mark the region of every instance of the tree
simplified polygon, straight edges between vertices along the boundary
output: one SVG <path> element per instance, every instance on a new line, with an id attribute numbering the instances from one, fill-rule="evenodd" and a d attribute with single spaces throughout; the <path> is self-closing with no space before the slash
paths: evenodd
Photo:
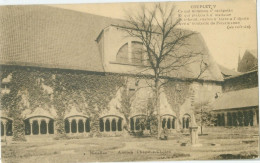
<path id="1" fill-rule="evenodd" d="M 203 135 L 203 126 L 208 126 L 212 124 L 216 119 L 215 115 L 213 114 L 212 113 L 212 109 L 209 101 L 203 101 L 201 102 L 200 102 L 196 104 L 195 103 L 195 108 L 194 113 L 196 120 L 196 122 L 200 123 L 201 129 L 201 135 Z"/>
<path id="2" fill-rule="evenodd" d="M 127 20 L 128 24 L 125 29 L 131 37 L 139 39 L 142 43 L 144 47 L 143 51 L 147 58 L 142 57 L 142 61 L 144 60 L 148 63 L 145 69 L 140 73 L 145 73 L 145 71 L 152 71 L 153 80 L 153 84 L 151 86 L 154 92 L 154 108 L 156 111 L 158 123 L 158 140 L 160 136 L 161 121 L 160 118 L 160 105 L 159 100 L 161 89 L 168 81 L 165 77 L 170 73 L 181 69 L 188 65 L 197 61 L 195 58 L 204 55 L 200 52 L 196 52 L 189 49 L 189 40 L 192 36 L 197 34 L 196 32 L 185 30 L 178 29 L 177 27 L 181 20 L 174 16 L 175 8 L 172 4 L 168 3 L 164 5 L 159 3 L 154 5 L 151 9 L 146 8 L 145 6 L 141 6 L 140 12 L 135 15 L 132 13 L 127 15 Z M 206 63 L 201 60 L 201 71 L 198 77 L 205 71 L 207 66 Z"/>

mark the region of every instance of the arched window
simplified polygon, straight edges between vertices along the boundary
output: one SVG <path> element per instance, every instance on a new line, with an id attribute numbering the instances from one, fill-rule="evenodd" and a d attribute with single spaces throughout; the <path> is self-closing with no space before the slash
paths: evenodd
<path id="1" fill-rule="evenodd" d="M 100 128 L 100 132 L 104 132 L 104 123 L 102 118 L 100 118 L 100 126 L 99 124 Z"/>
<path id="2" fill-rule="evenodd" d="M 108 118 L 105 123 L 105 129 L 106 131 L 110 131 L 110 122 Z"/>
<path id="3" fill-rule="evenodd" d="M 116 61 L 122 63 L 127 63 L 128 61 L 128 43 L 127 43 L 123 45 L 119 50 L 116 57 Z"/>
<path id="4" fill-rule="evenodd" d="M 54 120 L 51 119 L 49 122 L 48 126 L 49 134 L 54 134 Z"/>
<path id="5" fill-rule="evenodd" d="M 82 119 L 81 118 L 78 122 L 78 131 L 79 133 L 83 133 L 84 131 L 84 124 Z"/>
<path id="6" fill-rule="evenodd" d="M 118 131 L 122 131 L 122 120 L 121 117 L 118 121 Z"/>
<path id="7" fill-rule="evenodd" d="M 173 118 L 172 121 L 172 129 L 175 129 L 175 118 Z"/>
<path id="8" fill-rule="evenodd" d="M 76 133 L 77 131 L 77 123 L 75 119 L 73 119 L 71 123 L 71 133 Z"/>
<path id="9" fill-rule="evenodd" d="M 65 131 L 66 133 L 70 133 L 70 125 L 69 127 L 70 124 L 67 118 L 65 121 Z"/>
<path id="10" fill-rule="evenodd" d="M 90 122 L 89 117 L 86 121 L 85 127 L 85 131 L 88 132 L 90 132 Z"/>
<path id="11" fill-rule="evenodd" d="M 114 118 L 112 121 L 112 131 L 116 131 L 116 120 Z"/>
<path id="12" fill-rule="evenodd" d="M 41 120 L 40 127 L 40 133 L 42 134 L 46 134 L 47 132 L 47 125 L 45 120 Z"/>
<path id="13" fill-rule="evenodd" d="M 171 119 L 169 117 L 167 123 L 167 128 L 170 129 L 171 127 Z"/>
<path id="14" fill-rule="evenodd" d="M 38 135 L 39 133 L 39 126 L 38 121 L 33 121 L 32 125 L 33 131 L 33 135 Z"/>
<path id="15" fill-rule="evenodd" d="M 190 116 L 191 115 L 185 114 L 183 117 L 182 124 L 183 122 L 183 129 L 188 129 L 190 124 L 190 119 L 191 121 Z"/>
<path id="16" fill-rule="evenodd" d="M 134 129 L 134 119 L 132 118 L 130 118 L 130 127 L 133 132 Z"/>
<path id="17" fill-rule="evenodd" d="M 164 130 L 166 123 L 166 119 L 164 118 L 162 122 L 162 127 Z"/>
<path id="18" fill-rule="evenodd" d="M 4 135 L 5 130 L 4 132 L 4 126 L 2 122 L 1 123 L 1 136 L 5 136 Z"/>

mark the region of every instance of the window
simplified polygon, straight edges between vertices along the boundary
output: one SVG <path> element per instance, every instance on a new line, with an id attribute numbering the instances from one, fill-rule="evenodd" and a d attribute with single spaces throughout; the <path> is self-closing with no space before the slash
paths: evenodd
<path id="1" fill-rule="evenodd" d="M 143 52 L 144 54 L 143 48 L 143 44 L 139 42 L 133 41 L 131 45 L 132 45 L 132 55 L 131 62 L 136 64 L 140 64 L 143 63 Z"/>
<path id="2" fill-rule="evenodd" d="M 144 53 L 143 44 L 141 42 L 133 41 L 132 41 L 130 45 L 131 45 L 130 49 L 127 47 L 129 47 L 128 43 L 124 44 L 119 50 L 116 57 L 116 61 L 120 63 L 128 63 L 139 64 L 143 64 L 144 62 Z"/>
<path id="3" fill-rule="evenodd" d="M 127 63 L 128 61 L 128 43 L 127 43 L 123 45 L 119 50 L 116 57 L 116 61 L 122 63 Z"/>

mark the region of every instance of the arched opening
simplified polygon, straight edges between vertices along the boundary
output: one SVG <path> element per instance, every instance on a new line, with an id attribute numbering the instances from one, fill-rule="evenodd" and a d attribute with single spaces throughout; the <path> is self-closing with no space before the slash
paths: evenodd
<path id="1" fill-rule="evenodd" d="M 190 124 L 190 115 L 186 114 L 183 116 L 182 122 L 183 120 L 183 129 L 188 129 Z"/>
<path id="2" fill-rule="evenodd" d="M 140 124 L 141 126 L 140 122 L 140 119 L 138 118 L 136 118 L 135 129 L 136 130 L 140 130 Z"/>
<path id="3" fill-rule="evenodd" d="M 48 126 L 49 134 L 54 134 L 54 120 L 50 119 L 49 122 Z"/>
<path id="4" fill-rule="evenodd" d="M 112 121 L 112 131 L 116 131 L 116 120 L 114 118 Z"/>
<path id="5" fill-rule="evenodd" d="M 45 120 L 41 120 L 40 127 L 40 133 L 42 134 L 46 134 L 47 132 L 47 125 Z"/>
<path id="6" fill-rule="evenodd" d="M 119 118 L 118 123 L 117 127 L 118 125 L 118 131 L 122 131 L 122 120 L 123 119 Z"/>
<path id="7" fill-rule="evenodd" d="M 175 118 L 173 118 L 172 123 L 172 129 L 175 129 Z"/>
<path id="8" fill-rule="evenodd" d="M 237 126 L 238 122 L 237 121 L 237 114 L 238 113 L 234 112 L 232 114 L 232 124 L 233 126 Z"/>
<path id="9" fill-rule="evenodd" d="M 104 132 L 104 123 L 102 118 L 100 118 L 99 124 L 100 128 L 100 132 Z"/>
<path id="10" fill-rule="evenodd" d="M 77 131 L 77 123 L 75 119 L 73 119 L 71 123 L 71 131 L 72 133 L 76 133 Z"/>
<path id="11" fill-rule="evenodd" d="M 190 128 L 189 127 L 190 118 L 187 118 L 186 121 L 186 128 Z"/>
<path id="12" fill-rule="evenodd" d="M 84 124 L 82 119 L 81 118 L 78 122 L 78 131 L 79 133 L 83 133 L 84 131 Z"/>
<path id="13" fill-rule="evenodd" d="M 39 126 L 38 121 L 34 120 L 32 124 L 33 135 L 38 135 L 39 133 Z"/>
<path id="14" fill-rule="evenodd" d="M 65 119 L 65 131 L 66 133 L 70 133 L 70 124 L 68 120 L 69 119 Z"/>
<path id="15" fill-rule="evenodd" d="M 130 118 L 130 126 L 132 132 L 134 129 L 134 119 L 132 118 Z"/>
<path id="16" fill-rule="evenodd" d="M 110 122 L 108 118 L 105 122 L 105 129 L 107 132 L 110 131 Z"/>
<path id="17" fill-rule="evenodd" d="M 85 126 L 86 128 L 86 132 L 90 132 L 90 122 L 89 118 L 87 118 Z"/>
<path id="18" fill-rule="evenodd" d="M 5 133 L 4 129 L 4 125 L 1 121 L 1 136 L 4 136 L 4 131 Z"/>
<path id="19" fill-rule="evenodd" d="M 171 119 L 169 117 L 167 123 L 167 128 L 170 129 L 171 127 Z"/>
<path id="20" fill-rule="evenodd" d="M 249 125 L 252 126 L 253 126 L 253 122 L 254 114 L 252 110 L 250 110 L 249 113 Z"/>
<path id="21" fill-rule="evenodd" d="M 24 121 L 25 127 L 25 135 L 30 135 L 31 133 L 31 129 L 29 119 L 27 119 Z"/>
<path id="22" fill-rule="evenodd" d="M 228 112 L 227 115 L 228 126 L 232 126 L 232 117 L 231 113 Z"/>
<path id="23" fill-rule="evenodd" d="M 249 124 L 249 115 L 247 111 L 245 111 L 243 112 L 244 116 L 244 126 L 248 126 Z"/>
<path id="24" fill-rule="evenodd" d="M 242 112 L 238 112 L 238 124 L 239 126 L 243 126 L 243 113 Z"/>
<path id="25" fill-rule="evenodd" d="M 165 117 L 162 122 L 162 127 L 164 130 L 166 122 L 166 121 Z"/>

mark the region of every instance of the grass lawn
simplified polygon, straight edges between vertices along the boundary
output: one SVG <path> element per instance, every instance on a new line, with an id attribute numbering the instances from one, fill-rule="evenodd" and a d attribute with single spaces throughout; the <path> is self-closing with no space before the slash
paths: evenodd
<path id="1" fill-rule="evenodd" d="M 61 140 L 46 139 L 46 141 L 9 142 L 7 145 L 2 142 L 2 162 L 33 163 L 39 162 L 46 163 L 83 162 L 98 161 L 144 161 L 153 160 L 157 161 L 174 160 L 196 160 L 219 159 L 237 159 L 254 158 L 258 157 L 258 128 L 211 128 L 209 129 L 205 129 L 205 135 L 199 136 L 199 141 L 202 146 L 198 147 L 193 147 L 189 145 L 190 135 L 177 136 L 171 135 L 167 141 L 157 140 L 154 138 L 149 137 L 143 138 L 136 138 L 131 136 L 125 137 L 114 137 L 92 138 Z M 189 143 L 185 146 L 181 146 L 186 143 Z"/>

